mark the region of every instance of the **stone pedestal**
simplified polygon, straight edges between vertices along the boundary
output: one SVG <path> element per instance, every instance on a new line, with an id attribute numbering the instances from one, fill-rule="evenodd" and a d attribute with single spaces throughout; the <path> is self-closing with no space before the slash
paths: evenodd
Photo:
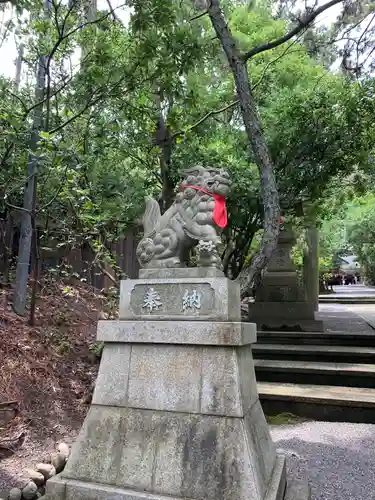
<path id="1" fill-rule="evenodd" d="M 319 232 L 316 223 L 316 219 L 311 216 L 307 222 L 308 226 L 306 229 L 306 238 L 307 248 L 304 254 L 303 265 L 303 276 L 306 288 L 307 300 L 314 305 L 314 310 L 318 312 L 319 304 Z"/>
<path id="2" fill-rule="evenodd" d="M 240 300 L 238 284 L 225 279 L 220 272 L 212 269 L 205 274 L 201 270 L 191 279 L 188 270 L 164 271 L 159 271 L 159 278 L 151 271 L 144 271 L 143 279 L 122 281 L 119 321 L 99 321 L 97 338 L 105 344 L 91 407 L 63 472 L 47 482 L 46 500 L 283 500 L 286 488 L 285 459 L 276 453 L 258 397 L 251 347 L 256 340 L 255 324 L 239 322 Z"/>
<path id="3" fill-rule="evenodd" d="M 249 320 L 257 323 L 258 330 L 319 331 L 323 331 L 323 322 L 315 319 L 315 307 L 313 302 L 307 300 L 306 293 L 298 278 L 295 267 L 291 258 L 291 249 L 295 242 L 294 234 L 289 227 L 280 232 L 277 246 L 270 260 L 261 285 L 257 291 L 254 303 L 249 304 Z"/>

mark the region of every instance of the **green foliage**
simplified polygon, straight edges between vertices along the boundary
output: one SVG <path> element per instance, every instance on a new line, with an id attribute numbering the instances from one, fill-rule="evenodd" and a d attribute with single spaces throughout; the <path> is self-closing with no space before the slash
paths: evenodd
<path id="1" fill-rule="evenodd" d="M 74 248 L 85 243 L 95 250 L 100 262 L 113 264 L 114 260 L 108 249 L 110 242 L 124 235 L 141 214 L 145 193 L 162 198 L 166 187 L 172 192 L 181 177 L 183 169 L 197 163 L 227 167 L 233 177 L 233 191 L 228 201 L 229 226 L 224 233 L 224 263 L 227 274 L 234 279 L 250 258 L 258 243 L 263 217 L 259 192 L 259 178 L 243 127 L 238 106 L 229 106 L 235 99 L 233 80 L 225 58 L 206 17 L 192 20 L 195 13 L 188 3 L 165 0 L 130 0 L 126 6 L 132 9 L 129 24 L 119 21 L 120 8 L 113 13 L 108 9 L 94 13 L 94 21 L 88 21 L 86 9 L 78 2 L 53 4 L 49 18 L 43 17 L 42 4 L 35 2 L 21 4 L 29 15 L 15 18 L 11 30 L 24 45 L 24 70 L 30 76 L 17 87 L 13 81 L 0 78 L 0 212 L 5 215 L 10 212 L 18 219 L 23 197 L 31 121 L 35 107 L 33 75 L 40 52 L 46 54 L 48 70 L 43 108 L 43 125 L 35 153 L 39 167 L 36 218 L 41 246 Z M 374 83 L 370 80 L 359 85 L 348 81 L 341 75 L 331 73 L 315 59 L 306 44 L 294 43 L 257 55 L 248 65 L 268 144 L 276 166 L 280 192 L 290 208 L 303 199 L 319 200 L 333 192 L 338 196 L 344 177 L 359 190 L 373 174 L 372 158 L 374 139 Z M 241 2 L 225 2 L 233 32 L 242 50 L 285 34 L 287 20 L 274 18 L 269 2 L 259 2 L 250 8 Z M 331 241 L 323 257 L 327 263 L 338 241 Z M 162 120 L 166 129 L 165 137 L 158 137 Z"/>
<path id="2" fill-rule="evenodd" d="M 322 222 L 320 233 L 320 251 L 321 263 L 320 268 L 322 272 L 337 267 L 338 263 L 337 258 L 344 255 L 355 254 L 364 268 L 365 274 L 371 282 L 374 282 L 375 256 L 372 252 L 373 242 L 374 242 L 375 214 L 373 207 L 375 202 L 375 195 L 370 192 L 369 194 L 355 197 L 343 203 L 335 213 L 331 213 L 331 218 Z"/>
<path id="3" fill-rule="evenodd" d="M 375 284 L 375 208 L 374 209 L 375 196 L 371 195 L 357 207 L 357 213 L 361 215 L 354 218 L 352 215 L 352 221 L 347 230 L 347 240 L 353 249 L 363 267 L 365 275 L 369 283 L 373 285 Z"/>
<path id="4" fill-rule="evenodd" d="M 103 352 L 104 344 L 103 342 L 94 342 L 89 345 L 89 351 L 93 353 L 97 358 L 101 358 L 102 352 Z"/>

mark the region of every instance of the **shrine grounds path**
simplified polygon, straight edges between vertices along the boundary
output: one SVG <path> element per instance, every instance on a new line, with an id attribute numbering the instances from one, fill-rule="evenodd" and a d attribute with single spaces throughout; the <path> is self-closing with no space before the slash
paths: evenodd
<path id="1" fill-rule="evenodd" d="M 314 422 L 304 422 L 293 425 L 270 426 L 272 437 L 277 447 L 286 454 L 288 471 L 291 476 L 301 478 L 307 478 L 312 488 L 312 500 L 375 500 L 375 425 L 327 422 Z"/>
<path id="2" fill-rule="evenodd" d="M 277 448 L 282 449 L 287 457 L 287 465 L 289 474 L 294 477 L 307 478 L 312 488 L 312 500 L 375 500 L 375 424 L 362 424 L 331 422 L 304 421 L 295 424 L 277 425 L 270 425 L 271 434 Z M 320 304 L 319 312 L 317 316 L 325 322 L 326 331 L 340 331 L 349 333 L 360 332 L 375 336 L 375 304 Z M 338 287 L 337 293 L 350 295 L 375 293 L 374 289 L 370 290 L 365 287 L 347 287 Z"/>

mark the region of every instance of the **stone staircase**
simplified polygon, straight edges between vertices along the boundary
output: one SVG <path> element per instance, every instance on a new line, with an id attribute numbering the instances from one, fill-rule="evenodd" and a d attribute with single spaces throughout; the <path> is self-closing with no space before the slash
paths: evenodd
<path id="1" fill-rule="evenodd" d="M 375 304 L 375 296 L 358 296 L 354 297 L 348 296 L 323 295 L 322 295 L 319 295 L 319 303 L 332 304 Z"/>
<path id="2" fill-rule="evenodd" d="M 321 420 L 375 423 L 375 334 L 364 333 L 330 332 L 258 332 L 258 343 L 252 346 L 259 394 L 265 414 L 272 415 L 288 412 L 304 417 Z"/>

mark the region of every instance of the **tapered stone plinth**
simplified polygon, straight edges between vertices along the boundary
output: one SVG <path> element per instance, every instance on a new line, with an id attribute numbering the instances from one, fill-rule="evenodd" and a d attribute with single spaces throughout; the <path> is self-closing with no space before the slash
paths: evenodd
<path id="1" fill-rule="evenodd" d="M 105 344 L 91 407 L 63 472 L 47 482 L 47 500 L 283 500 L 286 486 L 285 459 L 276 453 L 258 397 L 251 347 L 256 340 L 255 324 L 239 322 L 240 300 L 238 285 L 211 270 L 204 276 L 189 278 L 188 270 L 165 271 L 165 277 L 156 278 L 152 271 L 143 279 L 122 281 L 119 320 L 99 322 L 97 339 Z"/>

